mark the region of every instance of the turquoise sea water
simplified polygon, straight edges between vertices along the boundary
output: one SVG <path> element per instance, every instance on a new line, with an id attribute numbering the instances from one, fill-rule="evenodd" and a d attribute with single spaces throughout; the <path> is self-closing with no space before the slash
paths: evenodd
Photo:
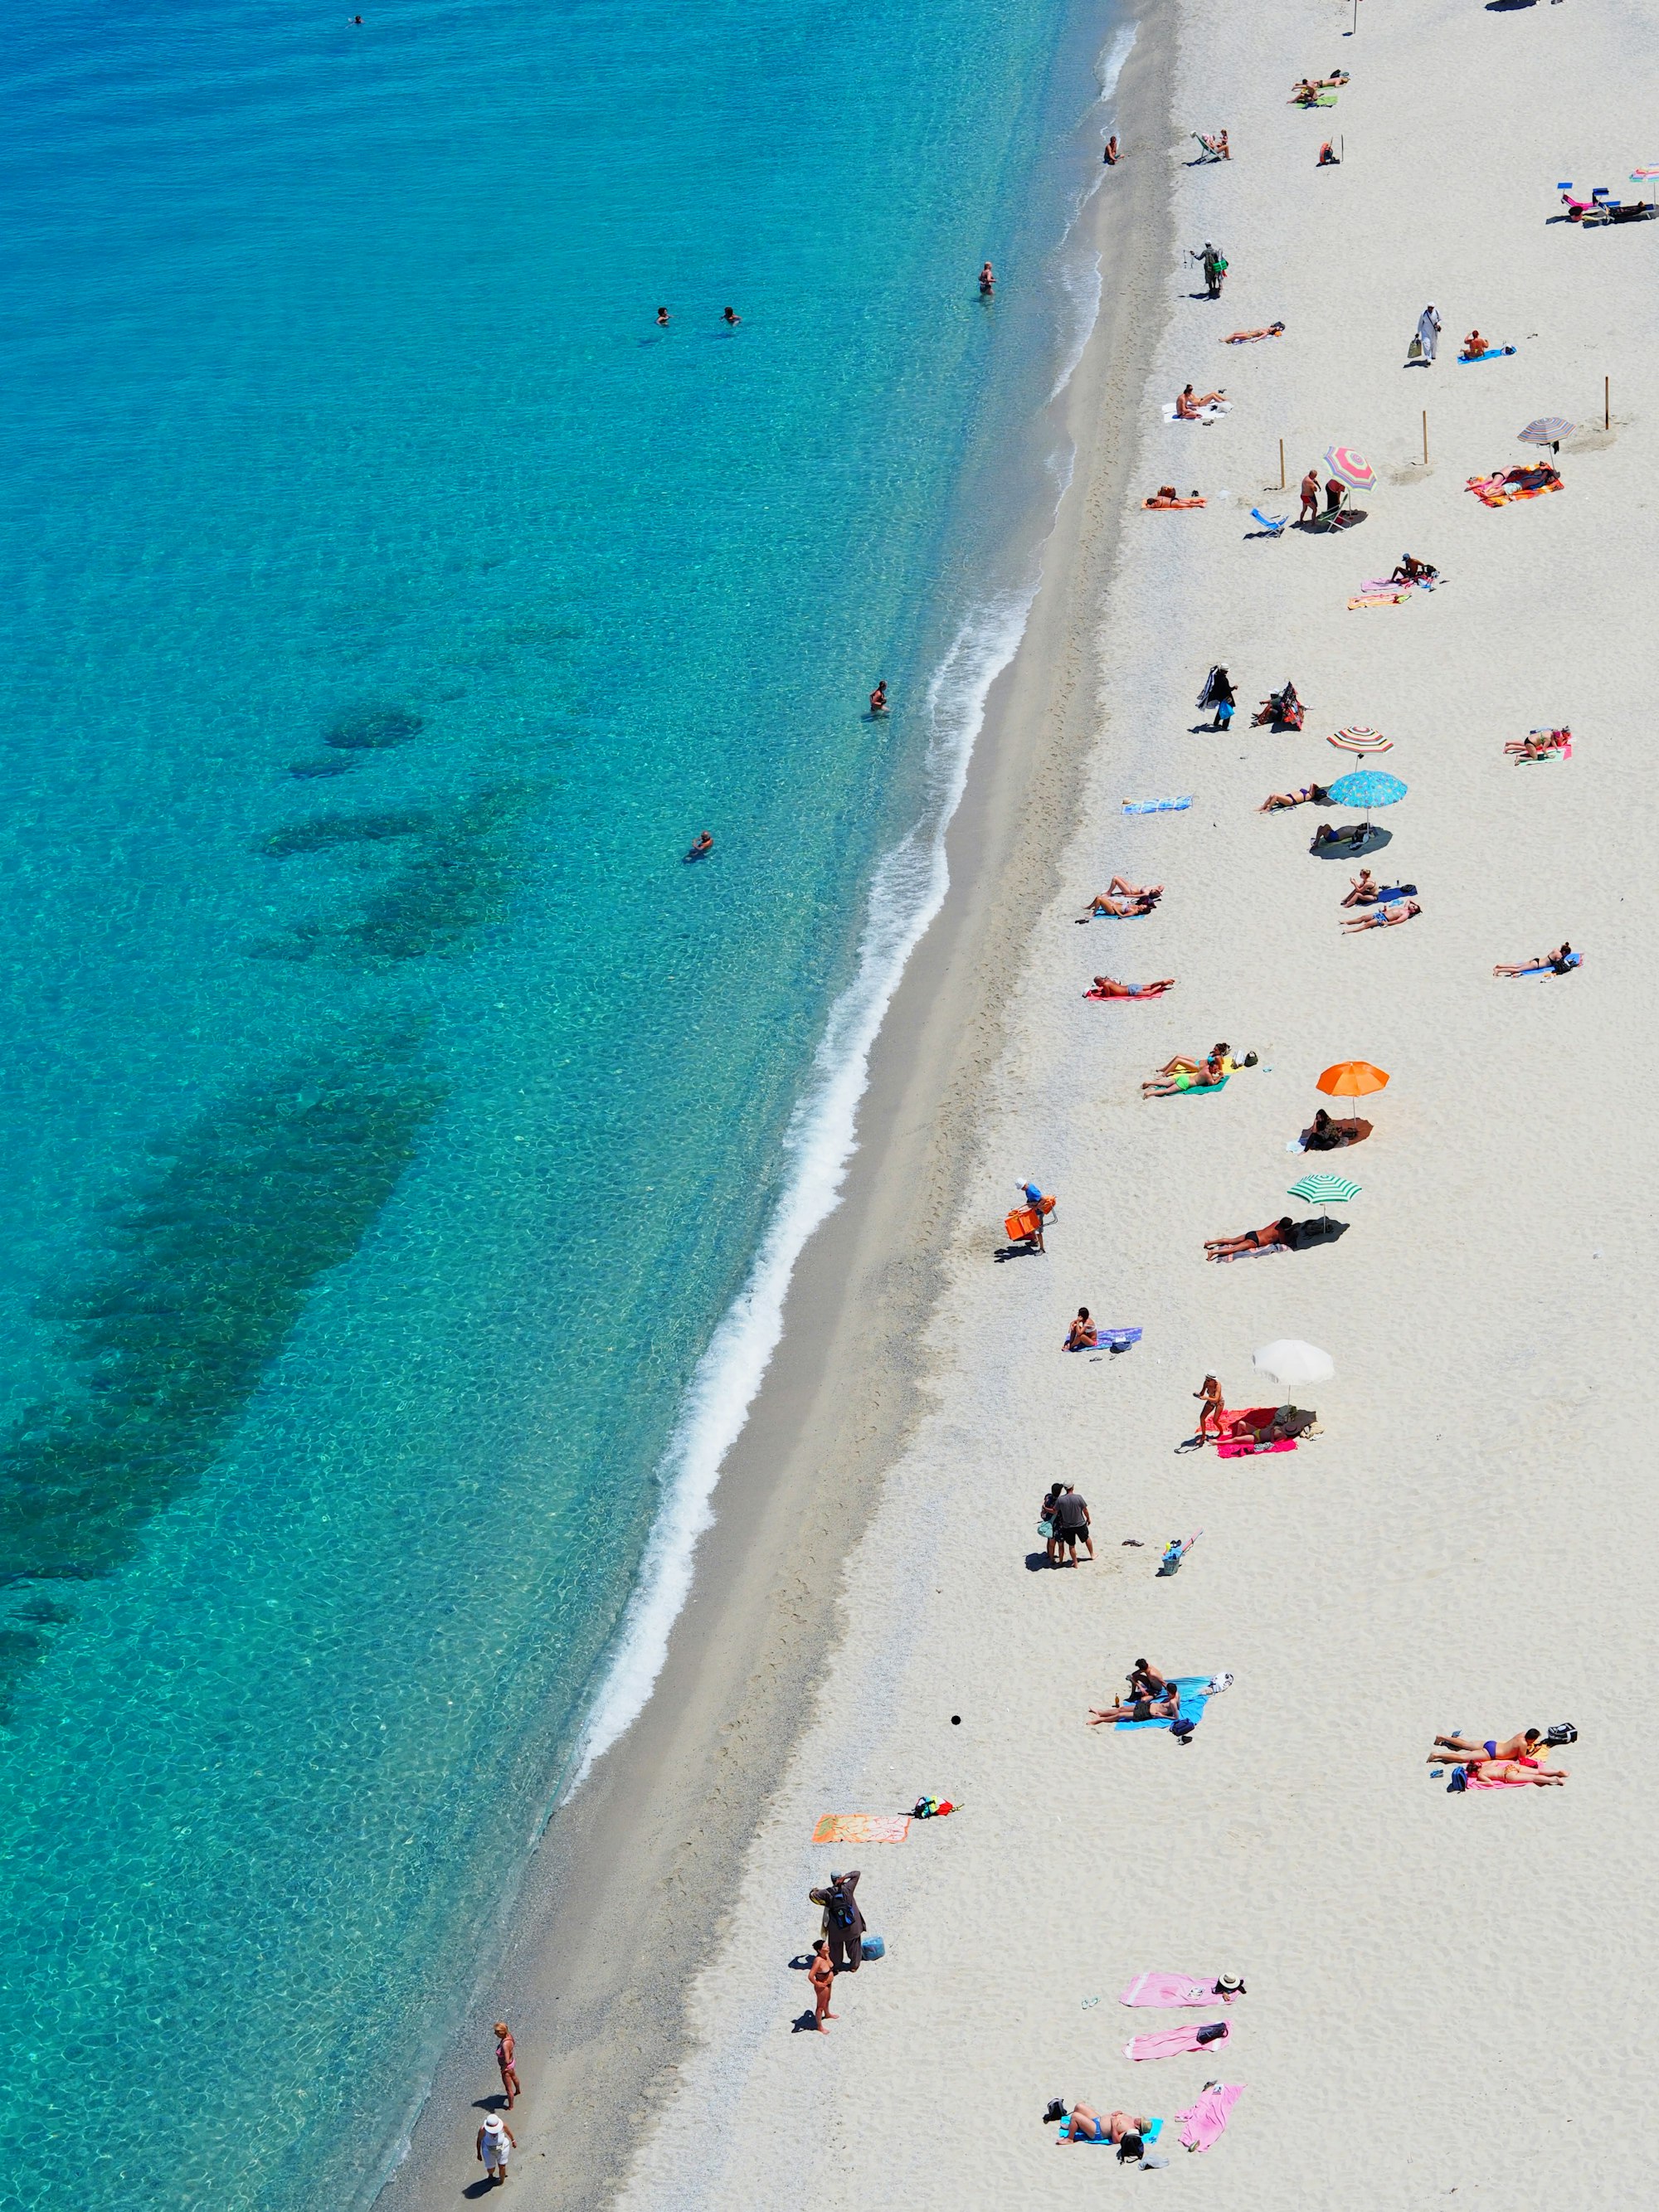
<path id="1" fill-rule="evenodd" d="M 349 12 L 143 0 L 15 21 L 4 59 L 0 445 L 0 1154 L 8 1167 L 0 1283 L 0 2207 L 134 2208 L 343 2206 L 371 2200 L 537 1831 L 582 1749 L 612 1735 L 647 1685 L 712 1474 L 766 1354 L 792 1253 L 832 1194 L 869 1030 L 939 877 L 937 842 L 986 682 L 1011 646 L 1062 458 L 1040 407 L 1087 327 L 1095 272 L 1066 246 L 1067 217 L 1096 175 L 1112 16 L 1022 0 L 466 6 L 422 0 Z M 861 713 L 877 674 L 895 686 L 889 721 Z M 973 285 L 987 252 L 1002 278 L 989 312 Z M 715 855 L 678 862 L 704 826 Z"/>

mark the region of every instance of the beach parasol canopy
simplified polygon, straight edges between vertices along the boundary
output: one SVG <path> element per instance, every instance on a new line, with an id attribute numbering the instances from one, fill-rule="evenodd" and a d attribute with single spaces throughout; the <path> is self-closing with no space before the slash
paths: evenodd
<path id="1" fill-rule="evenodd" d="M 1316 1087 L 1323 1094 L 1335 1097 L 1356 1097 L 1371 1095 L 1383 1089 L 1389 1081 L 1389 1073 L 1360 1060 L 1334 1064 L 1317 1078 Z"/>
<path id="2" fill-rule="evenodd" d="M 1332 734 L 1327 741 L 1335 747 L 1358 754 L 1379 753 L 1392 749 L 1393 742 L 1381 732 L 1366 726 L 1346 726 Z"/>
<path id="3" fill-rule="evenodd" d="M 1577 425 L 1565 418 L 1552 416 L 1534 419 L 1516 434 L 1521 441 L 1550 446 L 1553 452 L 1561 441 L 1572 434 Z"/>
<path id="4" fill-rule="evenodd" d="M 1336 477 L 1357 491 L 1373 488 L 1376 480 L 1375 471 L 1368 462 L 1351 447 L 1334 444 L 1324 455 L 1325 465 Z"/>
<path id="5" fill-rule="evenodd" d="M 1361 769 L 1339 778 L 1329 788 L 1332 802 L 1340 806 L 1358 808 L 1369 814 L 1372 810 L 1392 805 L 1407 795 L 1408 787 L 1398 778 L 1378 769 Z"/>
<path id="6" fill-rule="evenodd" d="M 1287 1194 L 1322 1206 L 1322 1213 L 1330 1204 L 1346 1204 L 1361 1194 L 1362 1187 L 1341 1176 L 1328 1173 L 1315 1173 L 1303 1176 L 1287 1188 Z"/>
<path id="7" fill-rule="evenodd" d="M 1334 1364 L 1328 1353 L 1305 1342 L 1283 1339 L 1264 1347 L 1253 1354 L 1253 1368 L 1287 1389 L 1332 1380 L 1335 1373 Z"/>

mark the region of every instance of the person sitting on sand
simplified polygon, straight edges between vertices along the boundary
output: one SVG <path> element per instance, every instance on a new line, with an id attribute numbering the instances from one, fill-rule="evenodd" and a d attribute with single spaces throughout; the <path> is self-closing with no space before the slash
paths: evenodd
<path id="1" fill-rule="evenodd" d="M 1192 1071 L 1180 1070 L 1169 1078 L 1157 1077 L 1143 1081 L 1143 1098 L 1160 1097 L 1216 1087 L 1224 1081 L 1229 1072 L 1222 1067 L 1220 1056 L 1212 1052 L 1200 1069 Z"/>
<path id="2" fill-rule="evenodd" d="M 1105 166 L 1115 166 L 1122 157 L 1120 151 L 1117 136 L 1114 133 L 1106 143 L 1103 157 Z"/>
<path id="3" fill-rule="evenodd" d="M 1089 1308 L 1081 1305 L 1069 1329 L 1064 1347 L 1068 1352 L 1097 1347 L 1098 1340 L 1096 1328 L 1091 1320 Z"/>
<path id="4" fill-rule="evenodd" d="M 1494 966 L 1494 976 L 1513 977 L 1548 968 L 1553 974 L 1567 973 L 1574 963 L 1571 945 L 1565 940 L 1559 947 L 1523 963 L 1498 963 Z"/>
<path id="5" fill-rule="evenodd" d="M 1326 1109 L 1316 1109 L 1313 1124 L 1303 1134 L 1301 1140 L 1304 1150 L 1319 1152 L 1344 1148 L 1352 1141 L 1352 1135 L 1333 1121 Z"/>
<path id="6" fill-rule="evenodd" d="M 1321 143 L 1316 161 L 1316 166 L 1340 166 L 1340 159 L 1331 140 L 1328 139 Z"/>
<path id="7" fill-rule="evenodd" d="M 1413 583 L 1421 580 L 1431 581 L 1437 579 L 1439 572 L 1434 566 L 1407 554 L 1403 556 L 1393 572 L 1389 581 L 1397 584 Z"/>
<path id="8" fill-rule="evenodd" d="M 1134 886 L 1121 876 L 1114 874 L 1106 892 L 1095 894 L 1081 919 L 1085 921 L 1100 915 L 1145 914 L 1151 911 L 1163 895 L 1164 885 Z"/>
<path id="9" fill-rule="evenodd" d="M 1206 1241 L 1206 1260 L 1219 1261 L 1230 1261 L 1248 1253 L 1276 1249 L 1290 1249 L 1296 1227 L 1292 1218 L 1286 1216 L 1263 1227 L 1236 1236 Z"/>
<path id="10" fill-rule="evenodd" d="M 1443 1752 L 1502 1759 L 1530 1759 L 1535 1756 L 1542 1735 L 1536 1728 L 1513 1735 L 1504 1741 L 1487 1740 L 1481 1743 L 1454 1735 L 1438 1735 L 1433 1740 L 1438 1750 L 1430 1754 L 1430 1763 L 1439 1763 Z"/>
<path id="11" fill-rule="evenodd" d="M 1340 925 L 1346 932 L 1396 926 L 1417 916 L 1422 911 L 1419 901 L 1409 899 L 1390 902 L 1363 915 L 1350 918 Z"/>
<path id="12" fill-rule="evenodd" d="M 1181 1717 L 1180 1693 L 1176 1683 L 1165 1683 L 1162 1696 L 1143 1696 L 1103 1709 L 1090 1709 L 1090 1717 L 1085 1724 L 1090 1726 L 1125 1722 L 1144 1722 L 1154 1719 L 1177 1719 Z"/>
<path id="13" fill-rule="evenodd" d="M 1158 1670 L 1152 1668 L 1146 1658 L 1138 1658 L 1127 1678 L 1130 1700 L 1144 1698 L 1153 1699 L 1166 1697 L 1170 1687 L 1169 1678 L 1164 1677 Z"/>
<path id="14" fill-rule="evenodd" d="M 1344 908 L 1375 903 L 1380 890 L 1370 869 L 1362 868 L 1359 876 L 1351 880 L 1351 890 L 1340 902 Z"/>
<path id="15" fill-rule="evenodd" d="M 1130 999 L 1160 995 L 1174 986 L 1175 979 L 1162 979 L 1145 984 L 1129 985 L 1104 975 L 1096 975 L 1092 988 L 1083 995 L 1091 1000 Z"/>
<path id="16" fill-rule="evenodd" d="M 1488 349 L 1489 343 L 1477 328 L 1466 336 L 1462 344 L 1461 358 L 1466 361 L 1478 360 Z"/>
<path id="17" fill-rule="evenodd" d="M 1282 335 L 1286 325 L 1281 321 L 1275 321 L 1268 325 L 1254 329 L 1239 331 L 1229 335 L 1223 342 L 1231 344 L 1258 341 Z"/>
<path id="18" fill-rule="evenodd" d="M 1062 2110 L 1056 2117 L 1067 2118 L 1068 2133 L 1056 2139 L 1061 2147 L 1067 2142 L 1109 2142 L 1121 2145 L 1127 2139 L 1141 2139 L 1151 2123 L 1151 2117 L 1138 2117 L 1118 2110 L 1104 2115 L 1081 2103 L 1073 2106 L 1068 2115 Z"/>
<path id="19" fill-rule="evenodd" d="M 1218 390 L 1202 395 L 1196 394 L 1193 385 L 1189 381 L 1176 402 L 1176 413 L 1178 420 L 1199 420 L 1202 410 L 1220 402 L 1224 397 L 1224 392 Z"/>
<path id="20" fill-rule="evenodd" d="M 1329 793 L 1328 789 L 1316 784 L 1310 784 L 1294 792 L 1271 794 L 1257 811 L 1263 812 L 1287 810 L 1306 803 L 1329 804 Z"/>

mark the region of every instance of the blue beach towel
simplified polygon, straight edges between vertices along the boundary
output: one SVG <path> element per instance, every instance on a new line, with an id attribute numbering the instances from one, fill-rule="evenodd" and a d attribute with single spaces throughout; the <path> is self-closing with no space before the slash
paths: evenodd
<path id="1" fill-rule="evenodd" d="M 1458 358 L 1462 365 L 1472 365 L 1476 362 L 1492 360 L 1514 355 L 1516 349 L 1513 345 L 1508 345 L 1487 349 L 1480 354 L 1470 356 L 1460 355 Z"/>
<path id="2" fill-rule="evenodd" d="M 1547 963 L 1540 963 L 1519 969 L 1518 974 L 1524 975 L 1553 974 L 1557 971 Z M 1569 955 L 1565 965 L 1568 969 L 1575 969 L 1582 963 L 1583 953 L 1575 951 Z"/>
<path id="3" fill-rule="evenodd" d="M 1201 1693 L 1212 1677 L 1207 1674 L 1202 1677 L 1175 1678 L 1181 1694 L 1181 1717 L 1195 1723 L 1202 1720 L 1207 1700 Z M 1154 1718 L 1143 1722 L 1120 1722 L 1114 1724 L 1115 1729 L 1127 1730 L 1152 1729 L 1170 1730 L 1173 1724 L 1172 1720 Z"/>
<path id="4" fill-rule="evenodd" d="M 1095 1345 L 1062 1346 L 1062 1349 L 1081 1352 L 1127 1346 L 1140 1340 L 1143 1334 L 1140 1327 L 1097 1329 Z"/>
<path id="5" fill-rule="evenodd" d="M 1188 795 L 1139 801 L 1123 800 L 1122 810 L 1125 814 L 1147 814 L 1168 811 L 1185 811 L 1194 804 L 1194 795 Z"/>

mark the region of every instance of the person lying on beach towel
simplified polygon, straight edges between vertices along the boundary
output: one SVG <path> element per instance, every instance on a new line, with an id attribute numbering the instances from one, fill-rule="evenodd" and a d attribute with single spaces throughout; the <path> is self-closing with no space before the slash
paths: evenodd
<path id="1" fill-rule="evenodd" d="M 1433 1741 L 1438 1748 L 1429 1755 L 1430 1764 L 1442 1763 L 1444 1751 L 1489 1759 L 1524 1760 L 1534 1759 L 1542 1738 L 1542 1732 L 1535 1728 L 1512 1735 L 1509 1739 L 1477 1741 L 1450 1735 L 1437 1735 Z"/>
<path id="2" fill-rule="evenodd" d="M 1174 985 L 1175 979 L 1162 979 L 1148 983 L 1134 985 L 1126 984 L 1105 975 L 1096 975 L 1092 988 L 1083 994 L 1087 1000 L 1139 999 L 1161 995 Z"/>
<path id="3" fill-rule="evenodd" d="M 1520 499 L 1536 496 L 1564 488 L 1559 471 L 1548 464 L 1519 465 L 1489 476 L 1468 479 L 1465 486 L 1486 505 L 1496 507 Z"/>
<path id="4" fill-rule="evenodd" d="M 1122 1722 L 1144 1722 L 1154 1719 L 1179 1719 L 1181 1716 L 1180 1690 L 1175 1682 L 1165 1683 L 1162 1697 L 1141 1696 L 1105 1709 L 1091 1708 L 1087 1726 Z"/>
<path id="5" fill-rule="evenodd" d="M 1272 793 L 1257 811 L 1266 812 L 1287 810 L 1306 803 L 1329 804 L 1329 791 L 1316 783 L 1293 792 Z"/>
<path id="6" fill-rule="evenodd" d="M 1103 2114 L 1079 2102 L 1067 2111 L 1062 2105 L 1057 2112 L 1052 2104 L 1045 2118 L 1054 2118 L 1065 2122 L 1058 2142 L 1107 2142 L 1121 2145 L 1133 2137 L 1138 2148 L 1146 2130 L 1152 2126 L 1152 2116 L 1136 2116 L 1119 2110 Z"/>
<path id="7" fill-rule="evenodd" d="M 1533 731 L 1525 739 L 1505 741 L 1504 753 L 1522 760 L 1548 758 L 1559 753 L 1571 757 L 1572 732 L 1567 726 L 1556 729 Z"/>
<path id="8" fill-rule="evenodd" d="M 1156 1072 L 1158 1077 L 1170 1079 L 1182 1073 L 1196 1075 L 1212 1060 L 1218 1061 L 1223 1074 L 1231 1074 L 1238 1066 L 1250 1066 L 1256 1064 L 1256 1055 L 1253 1053 L 1248 1054 L 1242 1061 L 1235 1061 L 1226 1042 L 1218 1040 L 1205 1060 L 1198 1060 L 1177 1054 Z"/>
<path id="9" fill-rule="evenodd" d="M 1175 419 L 1196 421 L 1203 419 L 1203 410 L 1226 404 L 1224 391 L 1218 390 L 1202 395 L 1197 395 L 1190 381 L 1183 389 L 1175 404 Z"/>
<path id="10" fill-rule="evenodd" d="M 1145 1080 L 1142 1085 L 1143 1098 L 1149 1098 L 1178 1095 L 1188 1091 L 1217 1087 L 1226 1080 L 1230 1070 L 1224 1070 L 1219 1055 L 1212 1052 L 1200 1070 L 1179 1069 L 1169 1076 L 1159 1076 Z"/>
<path id="11" fill-rule="evenodd" d="M 1094 895 L 1079 920 L 1085 921 L 1100 915 L 1127 916 L 1151 914 L 1163 895 L 1164 886 L 1136 887 L 1117 874 L 1113 876 L 1106 891 Z"/>
<path id="12" fill-rule="evenodd" d="M 1577 964 L 1578 958 L 1567 941 L 1564 940 L 1562 945 L 1542 956 L 1534 956 L 1530 961 L 1522 963 L 1497 963 L 1492 971 L 1495 976 L 1512 977 L 1549 970 L 1558 975 L 1565 973 Z"/>
<path id="13" fill-rule="evenodd" d="M 1371 912 L 1344 921 L 1339 927 L 1348 932 L 1395 926 L 1416 917 L 1421 911 L 1420 904 L 1414 899 L 1407 898 L 1404 900 L 1396 899 L 1390 904 L 1379 906 Z"/>
<path id="14" fill-rule="evenodd" d="M 1180 1974 L 1152 1971 L 1138 1975 L 1120 1996 L 1119 2003 L 1132 2008 L 1182 2008 L 1209 2007 L 1218 2001 L 1230 2003 L 1247 1993 L 1241 1978 L 1231 1976 L 1194 1978 Z"/>
<path id="15" fill-rule="evenodd" d="M 1276 337 L 1284 333 L 1285 326 L 1281 320 L 1263 327 L 1240 331 L 1229 335 L 1223 342 L 1231 344 L 1254 342 Z"/>
<path id="16" fill-rule="evenodd" d="M 1543 1768 L 1532 1762 L 1480 1759 L 1468 1761 L 1460 1770 L 1465 1789 L 1487 1789 L 1531 1785 L 1544 1786 L 1563 1786 L 1569 1777 L 1568 1770 Z"/>
<path id="17" fill-rule="evenodd" d="M 1218 1261 L 1230 1261 L 1245 1254 L 1270 1249 L 1291 1249 L 1297 1226 L 1291 1217 L 1283 1217 L 1263 1228 L 1205 1242 L 1206 1259 Z"/>
<path id="18" fill-rule="evenodd" d="M 1194 509 L 1205 507 L 1206 501 L 1195 488 L 1189 497 L 1182 500 L 1173 485 L 1161 486 L 1157 494 L 1143 501 L 1143 507 L 1149 510 Z"/>

